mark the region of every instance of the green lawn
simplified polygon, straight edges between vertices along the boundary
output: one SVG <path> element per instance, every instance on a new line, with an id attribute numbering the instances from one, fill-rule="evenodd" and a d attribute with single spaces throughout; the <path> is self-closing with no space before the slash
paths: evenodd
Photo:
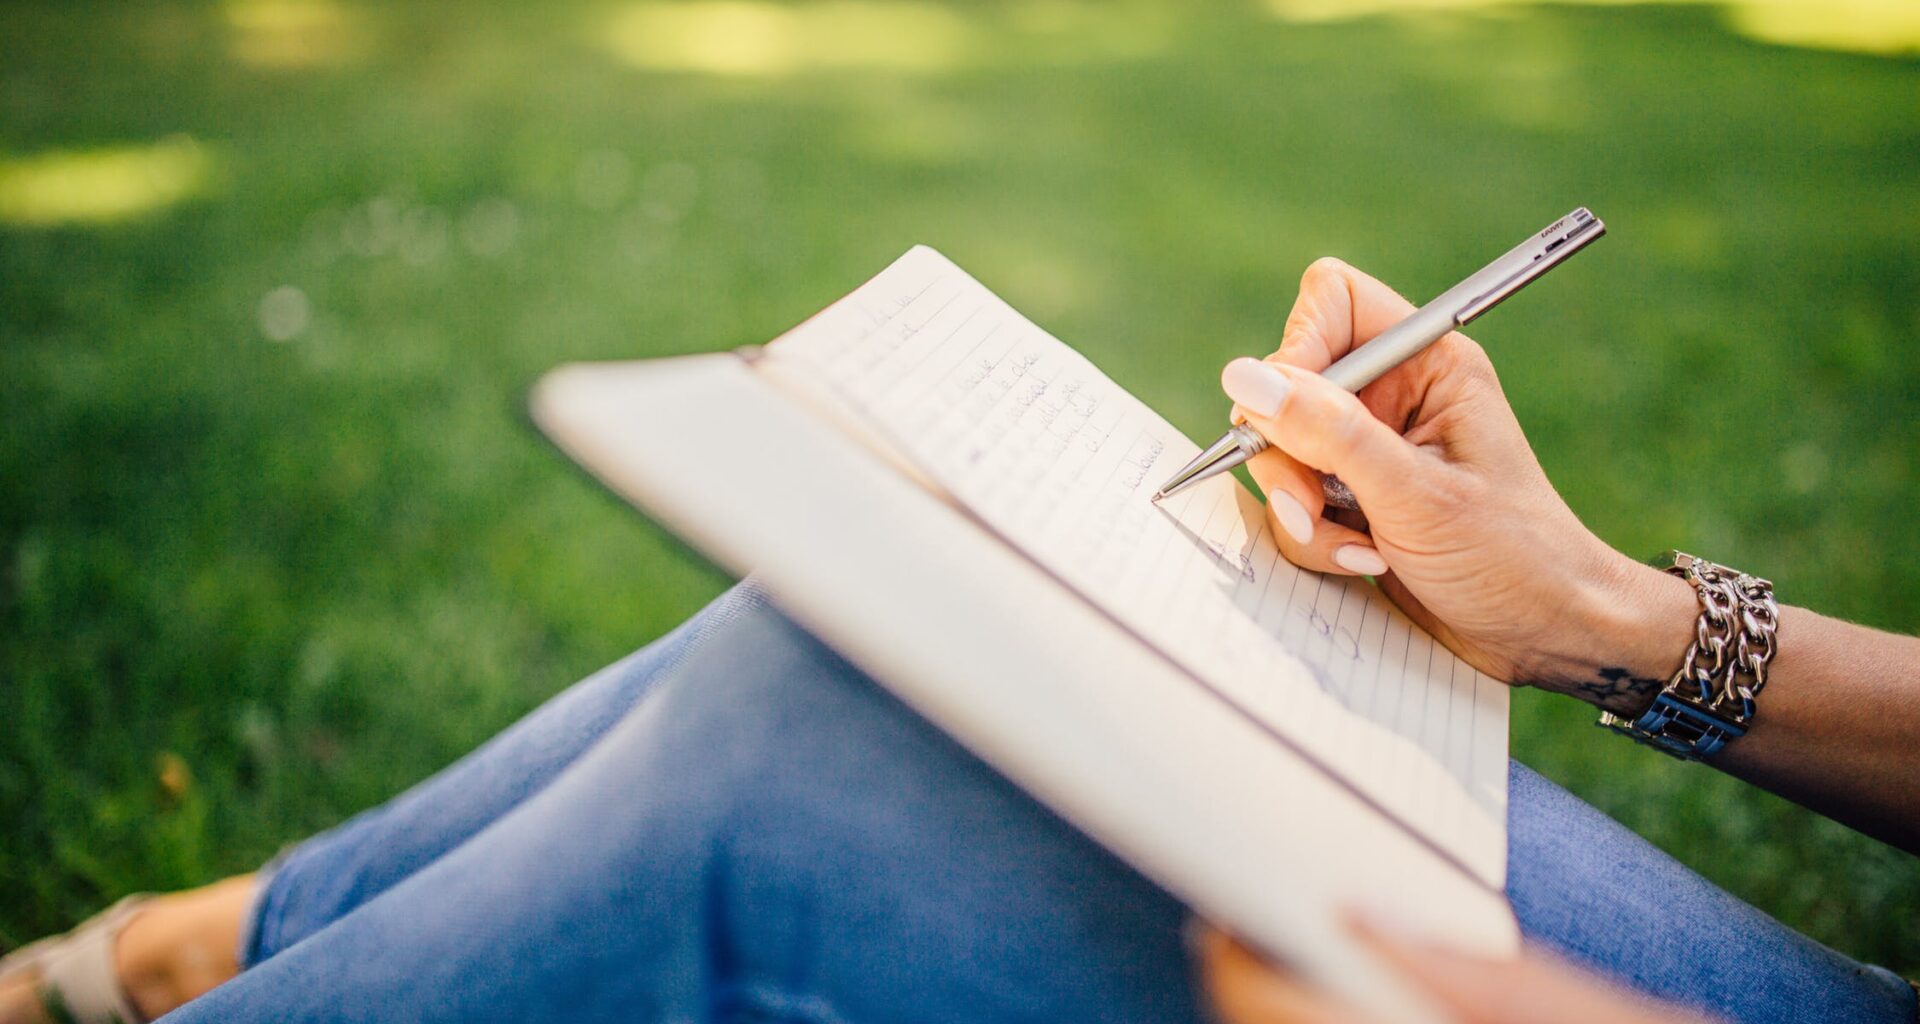
<path id="1" fill-rule="evenodd" d="M 56 928 L 125 890 L 184 886 L 255 866 L 277 848 L 417 781 L 580 675 L 659 634 L 726 581 L 586 481 L 526 427 L 523 396 L 540 371 L 563 360 L 681 353 L 761 340 L 814 311 L 916 242 L 933 243 L 1198 436 L 1221 423 L 1218 365 L 1273 346 L 1298 273 L 1317 254 L 1338 254 L 1422 298 L 1575 204 L 1592 205 L 1612 236 L 1479 326 L 1550 475 L 1599 534 L 1635 554 L 1679 545 L 1771 576 L 1786 599 L 1896 630 L 1920 628 L 1920 354 L 1920 64 L 1751 42 L 1709 8 L 1552 6 L 1294 23 L 1240 5 L 869 7 L 352 4 L 274 0 L 220 5 L 54 3 L 0 10 L 0 947 Z M 1603 736 L 1582 707 L 1530 691 L 1515 699 L 1515 752 L 1742 896 L 1850 953 L 1920 974 L 1920 863 L 1774 799 Z"/>

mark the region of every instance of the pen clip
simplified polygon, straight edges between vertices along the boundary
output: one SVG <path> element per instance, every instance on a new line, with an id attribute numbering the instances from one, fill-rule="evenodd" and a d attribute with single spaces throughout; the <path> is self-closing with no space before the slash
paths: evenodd
<path id="1" fill-rule="evenodd" d="M 1488 311 L 1553 267 L 1605 234 L 1605 224 L 1582 207 L 1557 221 L 1499 261 L 1496 265 L 1518 263 L 1512 271 L 1491 288 L 1470 300 L 1454 314 L 1455 325 L 1462 326 Z"/>

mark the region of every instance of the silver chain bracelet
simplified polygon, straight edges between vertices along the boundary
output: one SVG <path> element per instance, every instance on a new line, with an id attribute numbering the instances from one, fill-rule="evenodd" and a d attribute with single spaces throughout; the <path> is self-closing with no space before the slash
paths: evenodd
<path id="1" fill-rule="evenodd" d="M 1769 581 L 1675 550 L 1667 555 L 1665 570 L 1693 584 L 1700 606 L 1694 634 L 1680 666 L 1648 710 L 1635 720 L 1602 711 L 1599 724 L 1684 760 L 1699 760 L 1712 755 L 1748 729 L 1756 711 L 1756 695 L 1764 688 L 1770 664 L 1777 651 L 1778 607 Z"/>

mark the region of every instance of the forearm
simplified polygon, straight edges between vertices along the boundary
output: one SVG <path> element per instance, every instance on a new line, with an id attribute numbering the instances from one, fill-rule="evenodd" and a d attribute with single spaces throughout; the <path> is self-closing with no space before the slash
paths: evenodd
<path id="1" fill-rule="evenodd" d="M 1794 608 L 1784 608 L 1780 626 L 1781 643 L 1751 731 L 1715 759 L 1715 766 L 1909 851 L 1920 853 L 1920 650 L 1920 639 L 1886 633 Z"/>
<path id="2" fill-rule="evenodd" d="M 1786 606 L 1780 616 L 1778 649 L 1750 731 L 1710 760 L 1712 765 L 1897 846 L 1920 854 L 1920 639 L 1877 631 Z M 1686 581 L 1651 568 L 1622 569 L 1619 590 L 1596 615 L 1598 644 L 1585 658 L 1585 674 L 1569 670 L 1542 684 L 1625 716 L 1641 714 L 1674 671 L 1689 640 L 1699 605 Z"/>

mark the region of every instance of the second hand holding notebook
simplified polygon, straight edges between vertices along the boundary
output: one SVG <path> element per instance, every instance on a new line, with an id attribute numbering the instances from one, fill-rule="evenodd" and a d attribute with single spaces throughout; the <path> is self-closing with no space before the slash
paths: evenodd
<path id="1" fill-rule="evenodd" d="M 1424 1020 L 1434 1015 L 1343 931 L 1339 913 L 1358 905 L 1484 954 L 1512 952 L 1519 935 L 1504 901 L 1507 689 L 1448 653 L 1363 581 L 1304 573 L 1280 557 L 1259 502 L 1227 474 L 1153 506 L 1153 479 L 1198 449 L 1158 415 L 934 251 L 920 246 L 822 313 L 766 346 L 740 353 L 560 368 L 543 380 L 533 402 L 539 426 L 601 479 L 728 569 L 757 574 L 788 613 L 1034 797 L 1209 918 L 1390 1020 Z"/>

